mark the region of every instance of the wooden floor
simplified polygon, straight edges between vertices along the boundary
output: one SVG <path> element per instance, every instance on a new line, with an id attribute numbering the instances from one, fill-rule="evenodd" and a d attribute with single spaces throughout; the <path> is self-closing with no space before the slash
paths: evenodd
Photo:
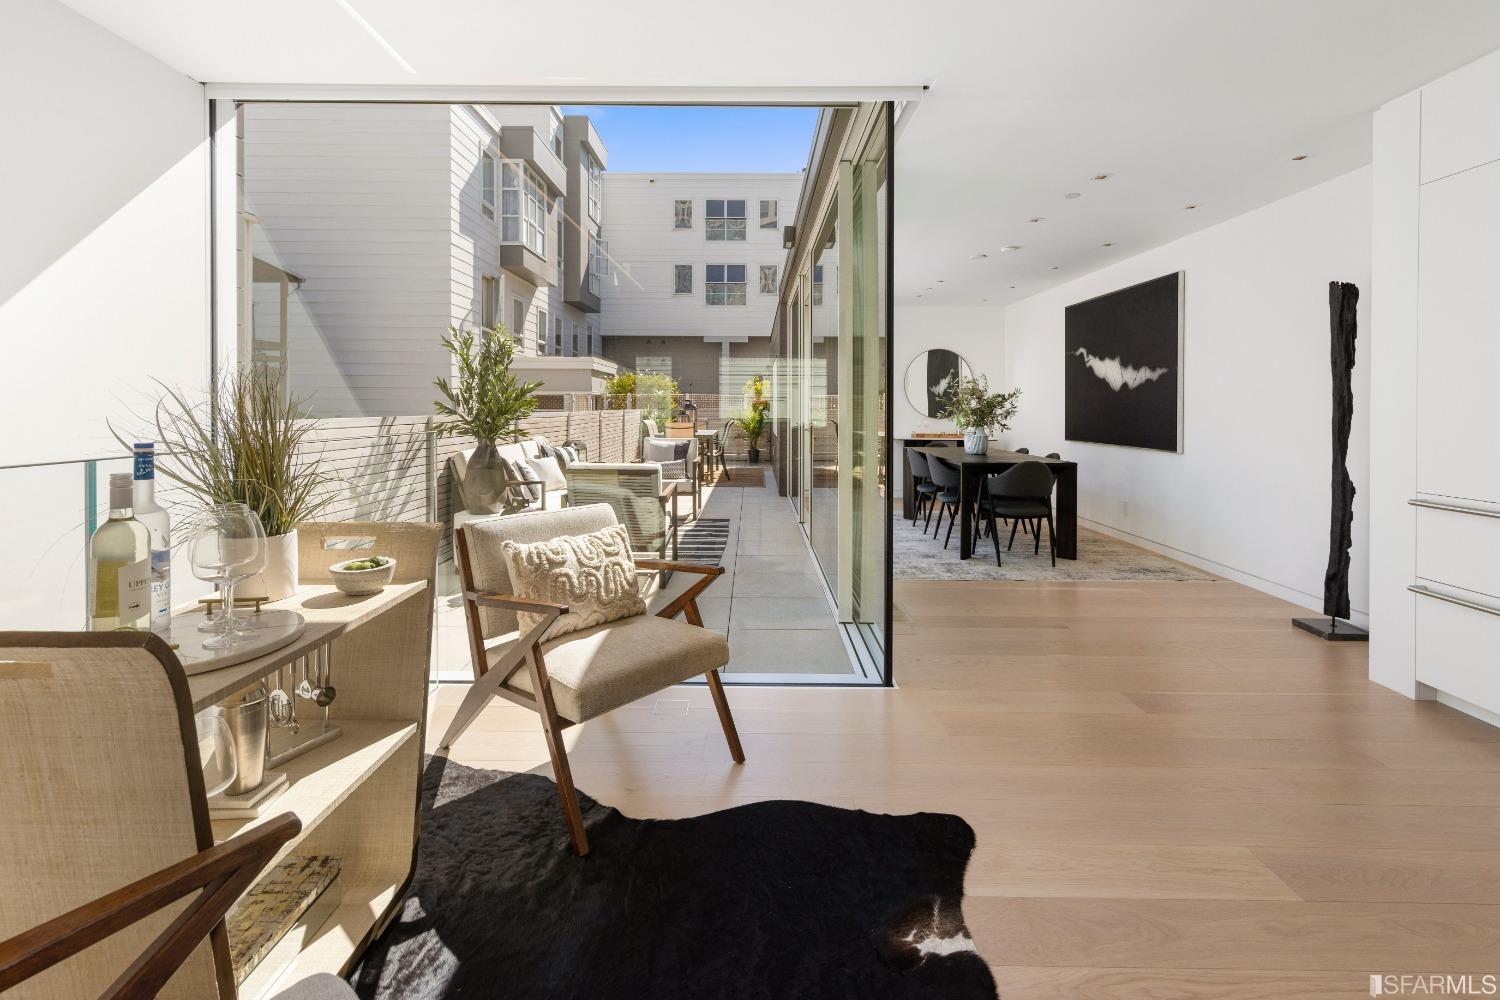
<path id="1" fill-rule="evenodd" d="M 730 693 L 749 762 L 732 766 L 705 689 L 680 689 L 569 732 L 575 777 L 586 792 L 635 816 L 682 816 L 765 798 L 801 798 L 885 812 L 942 810 L 964 816 L 979 834 L 964 906 L 968 923 L 1007 1000 L 1163 1000 L 1337 1000 L 1368 996 L 1370 973 L 1500 973 L 1500 731 L 1433 703 L 1414 703 L 1367 682 L 1364 646 L 1325 643 L 1290 627 L 1291 606 L 1227 581 L 1071 584 L 906 582 L 897 584 L 896 690 L 733 688 Z M 547 771 L 535 715 L 496 705 L 455 746 L 454 759 L 481 765 Z M 439 693 L 434 722 L 445 723 L 463 689 Z"/>

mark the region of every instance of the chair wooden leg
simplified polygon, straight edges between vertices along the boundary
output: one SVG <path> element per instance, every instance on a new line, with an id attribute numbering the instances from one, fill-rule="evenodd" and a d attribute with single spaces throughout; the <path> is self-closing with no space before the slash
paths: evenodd
<path id="1" fill-rule="evenodd" d="M 745 757 L 718 670 L 714 669 L 706 674 L 708 684 L 733 760 L 738 764 L 745 763 Z"/>
<path id="2" fill-rule="evenodd" d="M 565 748 L 559 717 L 556 712 L 544 666 L 539 656 L 528 656 L 528 666 L 537 700 L 545 738 L 563 811 L 574 851 L 581 856 L 586 856 L 590 850 Z"/>

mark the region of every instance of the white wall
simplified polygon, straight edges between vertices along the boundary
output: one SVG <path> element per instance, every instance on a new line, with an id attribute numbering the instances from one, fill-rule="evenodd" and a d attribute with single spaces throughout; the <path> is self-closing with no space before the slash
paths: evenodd
<path id="1" fill-rule="evenodd" d="M 1437 698 L 1500 724 L 1500 616 L 1409 593 L 1411 585 L 1500 612 L 1500 519 L 1500 491 L 1500 468 L 1493 432 L 1494 373 L 1500 365 L 1500 337 L 1492 304 L 1498 274 L 1493 242 L 1500 215 L 1500 57 L 1497 52 L 1380 108 L 1375 123 L 1374 269 L 1381 283 L 1375 316 L 1376 352 L 1373 384 L 1383 404 L 1376 418 L 1372 598 L 1378 628 L 1372 632 L 1371 679 L 1411 696 Z M 1450 512 L 1410 506 L 1412 500 L 1461 508 Z"/>
<path id="2" fill-rule="evenodd" d="M 1355 620 L 1364 623 L 1368 611 L 1369 485 L 1370 215 L 1371 169 L 1364 168 L 1012 305 L 1005 311 L 1005 382 L 1023 389 L 1018 420 L 1002 441 L 1040 453 L 1057 451 L 1079 463 L 1080 517 L 1232 578 L 1320 611 L 1328 550 L 1331 398 L 1328 281 L 1351 281 L 1361 288 L 1357 363 L 1354 373 L 1355 414 L 1348 465 L 1357 490 L 1350 588 Z M 1072 303 L 1178 270 L 1185 272 L 1184 449 L 1178 454 L 1069 442 L 1064 439 L 1064 308 Z"/>
<path id="3" fill-rule="evenodd" d="M 153 378 L 195 389 L 208 379 L 208 156 L 206 105 L 202 87 L 53 0 L 10 0 L 0 8 L 0 220 L 0 336 L 5 362 L 0 368 L 0 421 L 6 429 L 0 465 L 119 453 L 104 421 L 125 418 L 153 395 Z M 0 520 L 26 528 L 11 533 L 11 569 L 0 583 L 0 628 L 81 627 L 83 607 L 83 471 L 78 465 L 0 472 Z"/>
<path id="4" fill-rule="evenodd" d="M 893 397 L 893 427 L 896 438 L 936 432 L 954 432 L 953 421 L 928 417 L 912 406 L 905 388 L 907 369 L 922 351 L 939 348 L 953 350 L 966 359 L 976 374 L 984 374 L 990 379 L 992 391 L 1008 390 L 1016 386 L 1006 371 L 1004 350 L 1005 310 L 999 306 L 940 306 L 896 305 L 893 316 L 894 332 L 892 385 Z"/>

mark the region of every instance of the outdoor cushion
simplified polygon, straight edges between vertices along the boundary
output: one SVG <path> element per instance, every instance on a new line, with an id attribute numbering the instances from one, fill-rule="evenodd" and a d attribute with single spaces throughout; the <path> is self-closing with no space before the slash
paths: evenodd
<path id="1" fill-rule="evenodd" d="M 543 636 L 548 640 L 579 630 L 645 613 L 647 607 L 637 591 L 636 572 L 628 533 L 622 525 L 615 525 L 582 535 L 562 535 L 546 541 L 522 543 L 507 539 L 499 544 L 517 597 L 566 605 L 570 610 L 554 621 Z M 543 616 L 521 611 L 517 616 L 523 633 L 541 621 Z"/>
<path id="2" fill-rule="evenodd" d="M 543 660 L 558 713 L 572 722 L 582 722 L 729 663 L 729 648 L 725 634 L 678 620 L 642 615 L 571 633 L 543 645 Z M 510 682 L 527 693 L 534 693 L 529 672 L 525 667 L 514 674 Z M 500 658 L 503 646 L 487 653 L 491 666 Z"/>
<path id="3" fill-rule="evenodd" d="M 566 480 L 558 459 L 551 456 L 542 456 L 530 459 L 528 463 L 533 473 L 532 477 L 541 480 L 549 493 L 566 491 Z"/>

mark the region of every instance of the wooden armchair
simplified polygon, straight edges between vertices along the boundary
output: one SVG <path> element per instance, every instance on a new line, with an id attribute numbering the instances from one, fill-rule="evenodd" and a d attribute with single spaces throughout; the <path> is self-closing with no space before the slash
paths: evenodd
<path id="1" fill-rule="evenodd" d="M 475 679 L 440 743 L 441 753 L 449 749 L 494 695 L 539 713 L 573 848 L 582 856 L 590 850 L 561 731 L 704 673 L 734 761 L 742 764 L 745 758 L 718 672 L 730 659 L 725 636 L 705 628 L 695 600 L 723 571 L 721 567 L 637 557 L 638 570 L 676 570 L 702 576 L 655 615 L 639 615 L 542 641 L 543 634 L 568 607 L 515 597 L 500 545 L 503 540 L 530 543 L 596 531 L 618 524 L 610 505 L 594 504 L 557 511 L 532 512 L 467 524 L 456 533 L 456 552 Z M 520 635 L 517 610 L 541 615 L 539 623 Z"/>
<path id="2" fill-rule="evenodd" d="M 193 894 L 198 893 L 100 995 L 101 1000 L 133 1000 L 156 997 L 211 932 L 220 927 L 227 911 L 286 842 L 298 833 L 302 824 L 289 812 L 251 830 L 107 894 L 0 943 L 0 993 L 13 988 Z M 304 980 L 277 994 L 274 1000 L 353 1000 L 355 993 L 343 980 L 323 973 Z"/>

